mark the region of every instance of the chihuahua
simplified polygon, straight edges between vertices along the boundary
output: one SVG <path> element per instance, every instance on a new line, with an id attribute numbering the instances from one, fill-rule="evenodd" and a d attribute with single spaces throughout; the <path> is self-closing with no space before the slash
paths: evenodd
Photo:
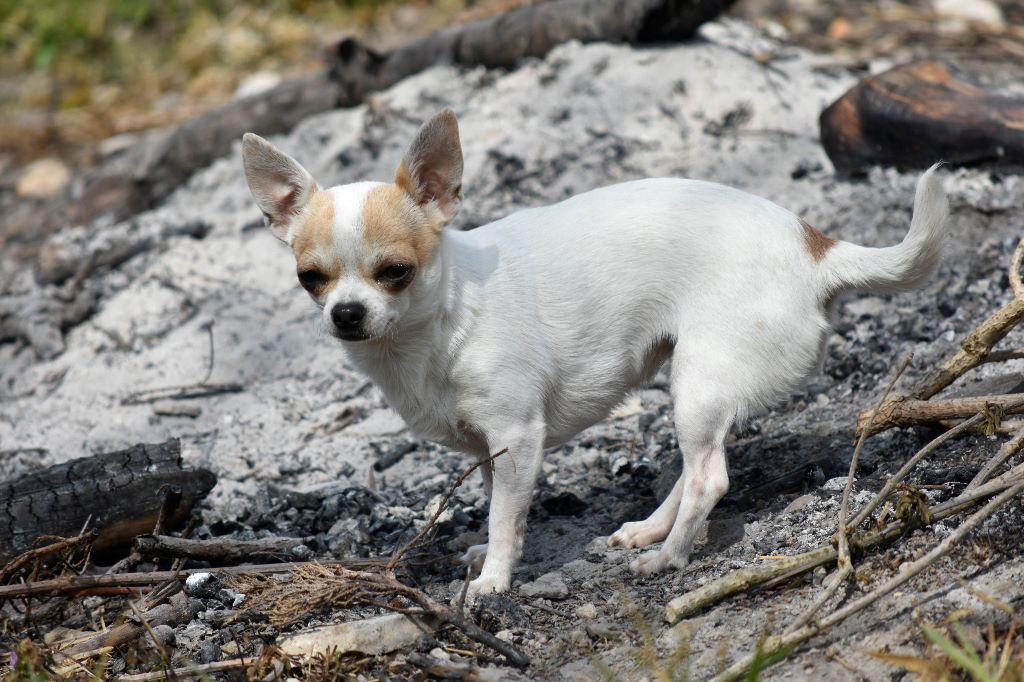
<path id="1" fill-rule="evenodd" d="M 588 191 L 552 206 L 524 210 L 471 231 L 446 230 L 460 206 L 463 163 L 456 115 L 446 109 L 422 125 L 398 166 L 392 183 L 360 182 L 322 189 L 300 164 L 253 133 L 243 137 L 243 160 L 248 185 L 271 230 L 294 251 L 298 281 L 320 307 L 326 327 L 341 341 L 353 365 L 371 378 L 415 434 L 491 462 L 481 468 L 489 500 L 488 543 L 471 548 L 462 559 L 483 566 L 468 588 L 471 594 L 506 591 L 522 548 L 527 515 L 545 449 L 559 446 L 602 419 L 632 390 L 647 382 L 669 358 L 675 429 L 684 460 L 683 472 L 662 504 L 645 520 L 626 523 L 608 539 L 610 545 L 636 549 L 664 540 L 659 549 L 639 554 L 630 567 L 641 575 L 685 566 L 699 528 L 729 486 L 724 444 L 730 426 L 785 400 L 821 365 L 831 303 L 844 291 L 894 292 L 921 286 L 939 260 L 949 202 L 930 168 L 918 181 L 910 231 L 899 245 L 872 249 L 829 238 L 789 211 L 761 198 L 719 184 L 685 179 L 644 179 Z"/>

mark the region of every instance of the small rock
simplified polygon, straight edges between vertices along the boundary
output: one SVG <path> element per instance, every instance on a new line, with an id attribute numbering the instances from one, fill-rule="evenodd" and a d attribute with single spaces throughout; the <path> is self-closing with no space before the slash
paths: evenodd
<path id="1" fill-rule="evenodd" d="M 825 481 L 821 486 L 823 490 L 836 491 L 841 491 L 845 489 L 847 481 L 847 476 L 839 476 Z"/>
<path id="2" fill-rule="evenodd" d="M 585 555 L 603 557 L 609 553 L 610 549 L 607 543 L 608 539 L 608 536 L 600 536 L 595 538 L 588 544 L 584 550 Z"/>
<path id="3" fill-rule="evenodd" d="M 159 416 L 181 417 L 188 418 L 196 418 L 201 415 L 202 409 L 197 405 L 190 404 L 177 401 L 165 400 L 167 401 L 159 401 L 153 404 L 152 409 L 155 414 Z"/>
<path id="4" fill-rule="evenodd" d="M 557 572 L 551 572 L 543 575 L 534 581 L 523 585 L 519 589 L 519 593 L 522 597 L 529 598 L 563 599 L 568 596 L 568 589 L 564 582 L 561 573 Z"/>
<path id="5" fill-rule="evenodd" d="M 176 642 L 174 634 L 174 628 L 168 625 L 161 625 L 153 627 L 153 633 L 146 633 L 146 638 L 151 642 L 155 642 L 165 648 L 173 648 Z"/>
<path id="6" fill-rule="evenodd" d="M 806 494 L 798 497 L 791 502 L 787 506 L 781 514 L 786 515 L 807 507 L 810 504 L 816 499 L 814 495 Z M 843 480 L 845 486 L 845 477 Z"/>
<path id="7" fill-rule="evenodd" d="M 416 643 L 424 631 L 431 628 L 424 622 L 418 622 L 403 614 L 396 613 L 307 630 L 286 637 L 278 643 L 281 649 L 286 655 L 303 656 L 312 656 L 318 653 L 324 654 L 332 650 L 338 653 L 357 652 L 373 656 L 410 647 Z"/>
<path id="8" fill-rule="evenodd" d="M 579 648 L 588 646 L 590 641 L 587 632 L 581 629 L 574 629 L 568 634 L 568 639 L 571 644 Z"/>
<path id="9" fill-rule="evenodd" d="M 233 640 L 224 644 L 220 647 L 220 651 L 224 654 L 230 657 L 237 656 L 240 652 L 238 643 Z"/>
<path id="10" fill-rule="evenodd" d="M 66 187 L 71 178 L 71 171 L 60 159 L 44 158 L 33 162 L 27 167 L 17 182 L 16 187 L 17 194 L 22 197 L 44 198 L 56 195 Z"/>
<path id="11" fill-rule="evenodd" d="M 236 89 L 233 96 L 237 99 L 240 99 L 262 93 L 267 91 L 278 85 L 281 81 L 281 76 L 276 73 L 268 71 L 257 71 L 244 79 Z"/>
<path id="12" fill-rule="evenodd" d="M 204 664 L 219 661 L 221 658 L 221 650 L 215 639 L 207 639 L 202 642 L 199 654 L 199 661 Z"/>
<path id="13" fill-rule="evenodd" d="M 1004 15 L 1000 7 L 991 0 L 934 0 L 932 4 L 935 12 L 941 16 L 983 24 L 998 30 L 1004 29 L 1006 24 Z"/>
<path id="14" fill-rule="evenodd" d="M 612 622 L 606 620 L 602 620 L 591 623 L 587 623 L 585 627 L 587 632 L 592 637 L 607 640 L 617 640 L 620 636 L 620 629 Z"/>
<path id="15" fill-rule="evenodd" d="M 587 561 L 582 559 L 578 559 L 563 565 L 560 570 L 564 576 L 574 579 L 586 579 L 602 571 L 603 567 L 601 564 Z"/>
<path id="16" fill-rule="evenodd" d="M 461 534 L 449 541 L 446 546 L 449 551 L 456 552 L 463 552 L 473 546 L 485 544 L 487 540 L 487 534 L 479 531 L 472 531 Z"/>
<path id="17" fill-rule="evenodd" d="M 597 607 L 592 603 L 588 602 L 577 607 L 575 612 L 578 617 L 585 619 L 594 619 L 597 615 Z"/>
<path id="18" fill-rule="evenodd" d="M 217 596 L 218 588 L 213 584 L 214 574 L 207 572 L 191 574 L 185 581 L 185 591 L 187 595 L 200 598 L 207 598 Z"/>

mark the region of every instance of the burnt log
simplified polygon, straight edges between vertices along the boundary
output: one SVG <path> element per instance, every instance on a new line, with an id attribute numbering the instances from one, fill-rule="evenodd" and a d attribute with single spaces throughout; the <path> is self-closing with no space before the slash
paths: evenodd
<path id="1" fill-rule="evenodd" d="M 995 94 L 951 72 L 948 66 L 935 61 L 921 61 L 897 67 L 878 75 L 866 77 L 823 112 L 819 120 L 822 145 L 837 170 L 848 173 L 859 173 L 874 165 L 888 165 L 904 168 L 923 168 L 940 161 L 960 165 L 990 162 L 1016 166 L 1024 164 L 1024 99 Z"/>
<path id="2" fill-rule="evenodd" d="M 559 44 L 572 40 L 583 42 L 644 43 L 686 40 L 693 36 L 699 27 L 731 6 L 735 0 L 555 0 L 524 7 L 494 17 L 443 29 L 385 54 L 377 53 L 351 38 L 337 43 L 330 56 L 332 79 L 343 85 L 349 98 L 358 101 L 371 92 L 385 88 L 434 64 L 443 63 L 494 68 L 511 68 L 525 58 L 542 57 Z"/>
<path id="3" fill-rule="evenodd" d="M 93 550 L 103 550 L 129 543 L 137 535 L 153 531 L 161 515 L 164 528 L 183 521 L 196 503 L 213 488 L 217 478 L 211 471 L 186 469 L 182 465 L 179 440 L 175 439 L 159 444 L 142 444 L 123 450 L 70 461 L 0 483 L 0 561 L 4 561 L 31 548 L 41 536 L 67 537 L 77 535 L 85 528 L 96 531 Z"/>

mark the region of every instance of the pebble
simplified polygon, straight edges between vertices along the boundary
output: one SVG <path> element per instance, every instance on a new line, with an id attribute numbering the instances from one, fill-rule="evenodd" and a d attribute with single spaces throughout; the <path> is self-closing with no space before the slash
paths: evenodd
<path id="1" fill-rule="evenodd" d="M 568 589 L 560 572 L 550 572 L 541 576 L 534 581 L 522 585 L 519 589 L 519 593 L 522 597 L 531 598 L 563 599 L 567 597 L 569 593 Z"/>
<path id="2" fill-rule="evenodd" d="M 577 616 L 584 619 L 594 619 L 597 615 L 597 607 L 592 603 L 588 602 L 577 607 L 575 610 Z"/>
<path id="3" fill-rule="evenodd" d="M 147 633 L 147 637 L 150 642 L 154 642 L 165 648 L 173 648 L 176 644 L 176 635 L 173 627 L 165 624 L 153 626 L 151 633 Z"/>
<path id="4" fill-rule="evenodd" d="M 19 196 L 24 197 L 44 198 L 53 196 L 64 190 L 71 178 L 71 172 L 67 165 L 58 159 L 50 158 L 44 158 L 33 162 L 29 165 L 18 180 L 16 186 L 16 191 Z"/>

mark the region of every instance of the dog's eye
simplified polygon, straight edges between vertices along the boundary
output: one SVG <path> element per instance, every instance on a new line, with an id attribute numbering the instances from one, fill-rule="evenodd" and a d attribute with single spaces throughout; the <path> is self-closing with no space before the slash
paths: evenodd
<path id="1" fill-rule="evenodd" d="M 402 285 L 408 282 L 412 277 L 414 270 L 411 266 L 404 264 L 397 263 L 385 267 L 378 271 L 376 275 L 376 279 L 383 284 L 391 286 Z"/>
<path id="2" fill-rule="evenodd" d="M 327 282 L 327 277 L 320 271 L 311 269 L 298 272 L 298 279 L 302 287 L 310 291 L 315 290 Z"/>

